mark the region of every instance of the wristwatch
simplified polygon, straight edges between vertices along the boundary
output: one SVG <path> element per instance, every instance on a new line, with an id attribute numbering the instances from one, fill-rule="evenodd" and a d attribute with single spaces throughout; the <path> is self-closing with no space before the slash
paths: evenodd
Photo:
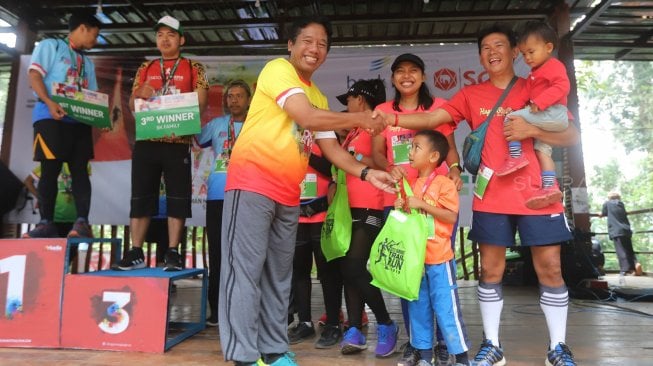
<path id="1" fill-rule="evenodd" d="M 370 168 L 366 166 L 367 167 L 363 168 L 360 174 L 360 179 L 363 181 L 367 180 L 365 179 L 370 169 Z"/>

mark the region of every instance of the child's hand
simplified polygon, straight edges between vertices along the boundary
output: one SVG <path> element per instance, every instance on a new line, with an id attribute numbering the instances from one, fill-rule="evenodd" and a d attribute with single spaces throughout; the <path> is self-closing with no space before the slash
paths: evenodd
<path id="1" fill-rule="evenodd" d="M 424 202 L 424 201 L 414 196 L 408 196 L 406 202 L 406 207 L 410 209 L 421 209 Z"/>
<path id="2" fill-rule="evenodd" d="M 394 203 L 394 208 L 397 210 L 403 209 L 405 203 L 403 199 L 401 198 L 397 198 Z"/>
<path id="3" fill-rule="evenodd" d="M 401 166 L 392 165 L 390 169 L 388 171 L 395 180 L 400 181 L 402 178 L 407 176 L 407 172 L 405 168 Z"/>
<path id="4" fill-rule="evenodd" d="M 530 109 L 531 113 L 538 113 L 539 111 L 539 109 L 537 105 L 533 103 L 530 104 Z"/>

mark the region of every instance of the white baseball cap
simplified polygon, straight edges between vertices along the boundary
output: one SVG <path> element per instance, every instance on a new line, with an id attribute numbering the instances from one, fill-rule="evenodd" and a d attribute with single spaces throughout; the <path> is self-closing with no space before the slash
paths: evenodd
<path id="1" fill-rule="evenodd" d="M 177 32 L 181 35 L 183 36 L 183 29 L 180 22 L 175 18 L 171 16 L 167 15 L 159 19 L 159 20 L 154 27 L 155 30 L 157 30 L 162 26 L 166 26 L 172 29 Z"/>

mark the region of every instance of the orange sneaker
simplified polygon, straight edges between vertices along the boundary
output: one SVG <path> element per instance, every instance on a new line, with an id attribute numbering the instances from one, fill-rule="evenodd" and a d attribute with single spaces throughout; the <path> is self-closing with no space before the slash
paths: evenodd
<path id="1" fill-rule="evenodd" d="M 546 188 L 537 190 L 525 203 L 527 208 L 535 210 L 544 208 L 550 205 L 562 201 L 562 193 L 559 189 L 551 187 L 553 188 Z"/>

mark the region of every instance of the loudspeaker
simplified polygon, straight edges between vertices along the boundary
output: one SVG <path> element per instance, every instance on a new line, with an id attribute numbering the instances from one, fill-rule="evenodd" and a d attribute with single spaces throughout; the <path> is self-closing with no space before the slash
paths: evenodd
<path id="1" fill-rule="evenodd" d="M 0 217 L 14 208 L 18 197 L 23 187 L 23 183 L 9 170 L 3 162 L 0 162 Z"/>

